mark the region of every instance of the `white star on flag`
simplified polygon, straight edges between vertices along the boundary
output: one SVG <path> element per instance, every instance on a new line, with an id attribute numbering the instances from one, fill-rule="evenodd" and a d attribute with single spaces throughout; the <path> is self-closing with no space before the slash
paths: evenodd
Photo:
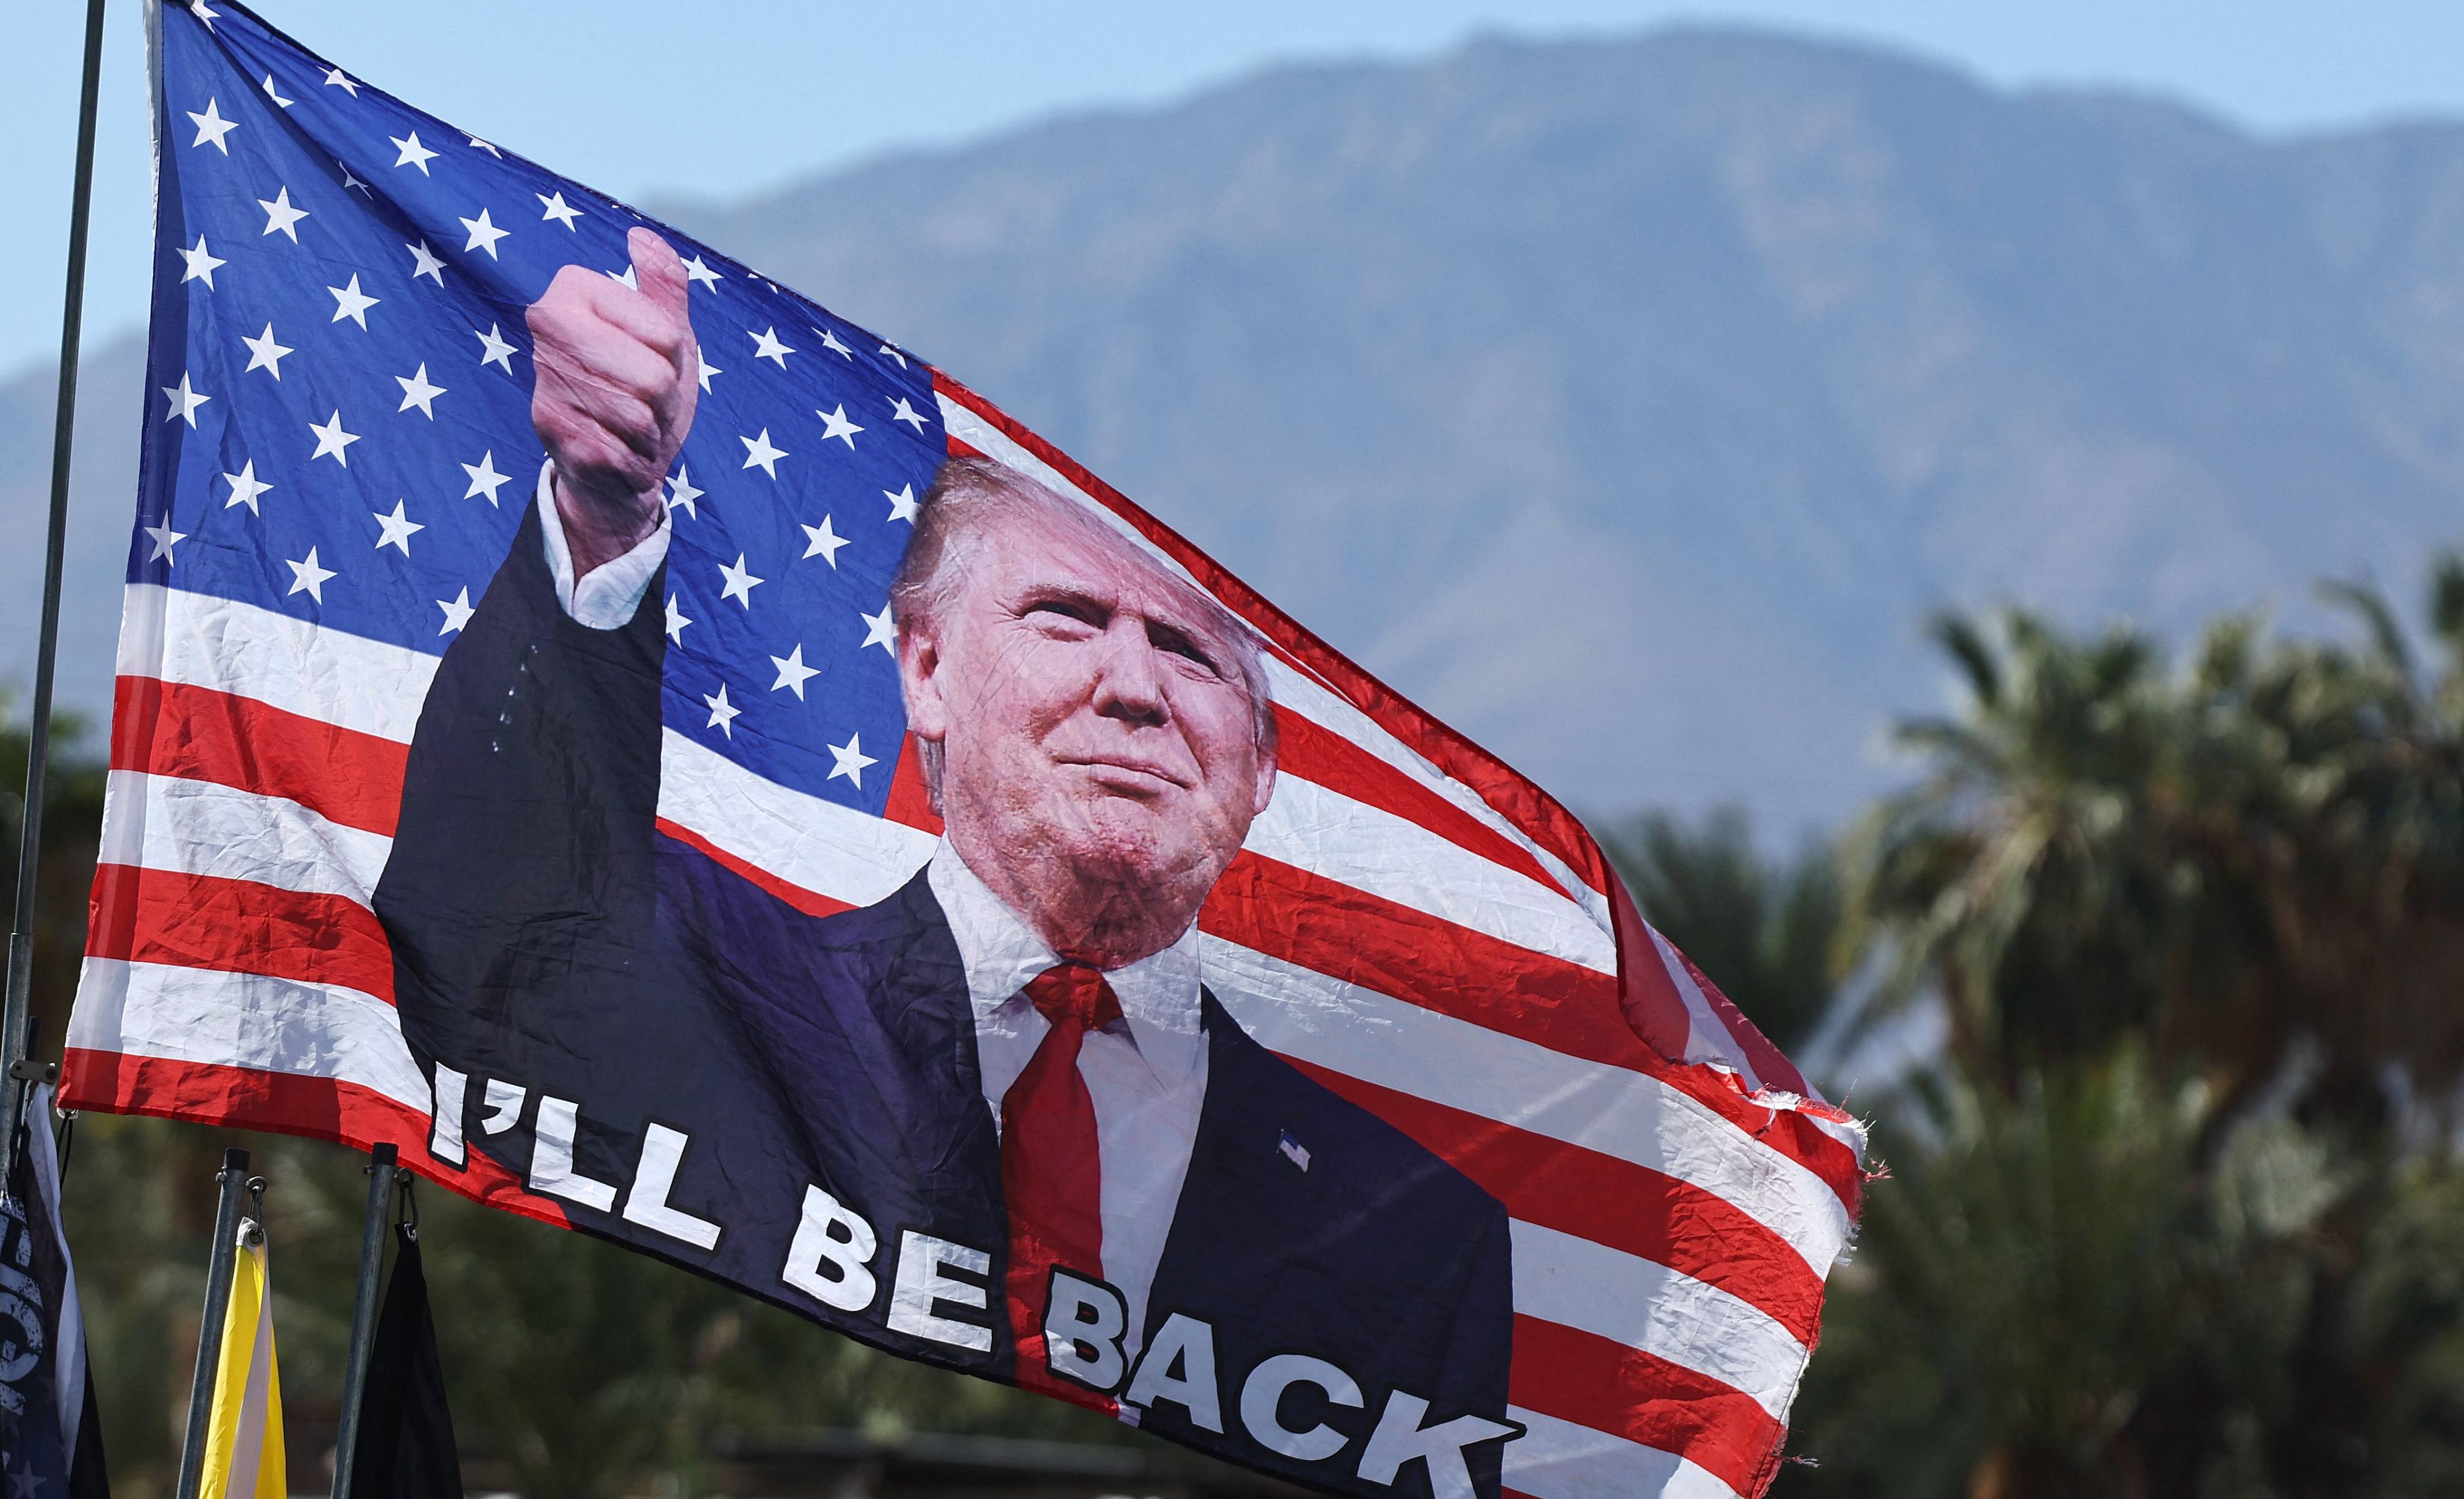
<path id="1" fill-rule="evenodd" d="M 285 564 L 292 569 L 295 575 L 294 583 L 286 592 L 286 596 L 305 591 L 321 606 L 321 587 L 323 583 L 337 576 L 337 572 L 319 566 L 317 548 L 312 545 L 304 561 L 285 561 Z"/>
<path id="2" fill-rule="evenodd" d="M 515 344 L 500 337 L 500 324 L 492 323 L 491 329 L 484 334 L 473 329 L 473 336 L 481 341 L 483 347 L 482 364 L 498 364 L 510 375 L 512 371 L 511 357 L 518 351 Z"/>
<path id="3" fill-rule="evenodd" d="M 671 642 L 680 643 L 682 629 L 693 622 L 680 611 L 675 594 L 671 593 L 667 599 L 665 630 Z"/>
<path id="4" fill-rule="evenodd" d="M 220 18 L 220 12 L 213 11 L 205 0 L 189 0 L 188 9 L 194 17 L 204 24 L 209 32 L 214 30 L 213 22 Z"/>
<path id="5" fill-rule="evenodd" d="M 144 534 L 152 540 L 153 548 L 149 561 L 160 560 L 176 566 L 171 551 L 177 542 L 187 539 L 187 534 L 179 533 L 169 528 L 167 513 L 160 523 L 143 528 Z"/>
<path id="6" fill-rule="evenodd" d="M 843 441 L 851 451 L 854 447 L 853 436 L 867 430 L 847 419 L 842 403 L 831 412 L 823 412 L 817 409 L 815 413 L 825 422 L 824 441 L 834 437 Z"/>
<path id="7" fill-rule="evenodd" d="M 231 486 L 231 494 L 226 502 L 226 509 L 245 504 L 255 514 L 261 514 L 258 505 L 258 496 L 274 488 L 271 484 L 257 479 L 253 473 L 253 459 L 244 462 L 243 469 L 237 474 L 225 473 L 221 475 Z"/>
<path id="8" fill-rule="evenodd" d="M 347 317 L 364 330 L 366 326 L 365 314 L 366 309 L 377 304 L 381 299 L 362 294 L 359 276 L 355 273 L 351 277 L 347 286 L 340 288 L 328 286 L 326 290 L 336 298 L 337 308 L 330 321 L 339 321 Z"/>
<path id="9" fill-rule="evenodd" d="M 412 377 L 393 377 L 403 388 L 404 394 L 398 412 L 409 410 L 415 407 L 432 421 L 434 417 L 432 403 L 435 397 L 447 392 L 447 388 L 430 383 L 426 375 L 426 365 L 422 362 Z"/>
<path id="10" fill-rule="evenodd" d="M 827 745 L 836 763 L 825 779 L 834 779 L 843 775 L 860 789 L 862 769 L 879 762 L 875 759 L 862 754 L 859 735 L 851 733 L 848 742 L 845 746 Z"/>
<path id="11" fill-rule="evenodd" d="M 218 99 L 209 99 L 208 109 L 204 112 L 188 112 L 188 118 L 197 125 L 197 133 L 191 146 L 211 143 L 228 158 L 230 154 L 225 137 L 236 127 L 237 121 L 225 120 L 218 116 Z"/>
<path id="12" fill-rule="evenodd" d="M 423 146 L 415 129 L 405 138 L 386 138 L 399 148 L 395 166 L 415 165 L 425 176 L 430 175 L 428 163 L 439 154 Z"/>
<path id="13" fill-rule="evenodd" d="M 463 498 L 484 496 L 493 507 L 498 506 L 497 490 L 509 480 L 509 476 L 493 470 L 493 450 L 488 450 L 477 465 L 466 464 L 460 465 L 471 481 Z"/>
<path id="14" fill-rule="evenodd" d="M 847 540 L 835 535 L 830 517 L 826 514 L 819 526 L 804 525 L 801 527 L 808 537 L 808 548 L 803 555 L 805 560 L 820 555 L 835 570 L 835 555 L 838 549 L 847 544 Z"/>
<path id="15" fill-rule="evenodd" d="M 721 275 L 709 267 L 698 254 L 683 261 L 690 281 L 702 283 L 714 290 L 722 278 Z"/>
<path id="16" fill-rule="evenodd" d="M 877 615 L 859 612 L 867 627 L 867 635 L 859 650 L 878 645 L 894 657 L 896 653 L 896 632 L 890 606 L 886 603 L 883 610 Z"/>
<path id="17" fill-rule="evenodd" d="M 292 206 L 288 198 L 287 186 L 280 186 L 275 200 L 257 200 L 259 207 L 266 211 L 268 221 L 262 235 L 270 235 L 277 231 L 282 232 L 295 243 L 298 243 L 296 226 L 298 221 L 310 215 L 308 211 Z"/>
<path id="18" fill-rule="evenodd" d="M 785 369 L 785 356 L 797 351 L 777 338 L 774 325 L 758 335 L 747 335 L 754 339 L 757 344 L 756 357 L 771 359 L 781 370 Z"/>
<path id="19" fill-rule="evenodd" d="M 623 271 L 611 271 L 604 273 L 610 278 L 634 291 L 640 291 L 634 268 L 628 264 Z"/>
<path id="20" fill-rule="evenodd" d="M 482 249 L 494 259 L 498 258 L 497 242 L 510 234 L 509 231 L 502 230 L 493 225 L 488 208 L 483 207 L 476 218 L 463 217 L 458 220 L 470 234 L 464 248 L 466 252 L 473 249 Z"/>
<path id="21" fill-rule="evenodd" d="M 792 649 L 788 657 L 769 657 L 779 673 L 771 691 L 792 690 L 800 701 L 804 699 L 804 684 L 811 676 L 820 674 L 819 670 L 806 666 L 803 659 L 801 642 Z"/>
<path id="22" fill-rule="evenodd" d="M 766 581 L 751 574 L 746 564 L 746 556 L 741 552 L 733 566 L 722 564 L 720 570 L 725 581 L 722 591 L 722 599 L 735 597 L 742 607 L 749 611 L 749 593 L 751 588 Z"/>
<path id="23" fill-rule="evenodd" d="M 918 502 L 913 494 L 913 485 L 909 483 L 897 492 L 882 492 L 891 502 L 891 508 L 885 522 L 903 520 L 913 524 L 917 515 Z"/>
<path id="24" fill-rule="evenodd" d="M 273 76 L 270 72 L 262 79 L 262 86 L 265 93 L 278 107 L 287 109 L 293 106 L 295 100 L 283 98 L 277 91 Z"/>
<path id="25" fill-rule="evenodd" d="M 712 378 L 724 373 L 722 369 L 711 363 L 696 342 L 695 349 L 698 366 L 698 383 L 701 391 L 707 393 L 711 388 L 710 383 Z"/>
<path id="26" fill-rule="evenodd" d="M 465 628 L 475 611 L 469 599 L 468 585 L 461 588 L 455 599 L 449 601 L 434 601 L 444 613 L 444 622 L 439 630 L 438 635 L 459 632 Z"/>
<path id="27" fill-rule="evenodd" d="M 690 482 L 688 466 L 680 463 L 676 474 L 669 480 L 670 494 L 667 508 L 671 512 L 678 508 L 683 508 L 691 518 L 699 518 L 694 501 L 707 492 Z"/>
<path id="28" fill-rule="evenodd" d="M 883 342 L 877 352 L 896 360 L 902 368 L 907 367 L 907 361 L 903 353 Z"/>
<path id="29" fill-rule="evenodd" d="M 362 191 L 364 196 L 372 197 L 372 193 L 365 183 L 357 178 L 347 165 L 338 161 L 336 165 L 341 174 L 341 186 L 346 189 L 354 189 Z"/>
<path id="30" fill-rule="evenodd" d="M 262 367 L 270 371 L 275 380 L 280 380 L 279 360 L 295 351 L 290 347 L 281 345 L 275 341 L 269 321 L 261 335 L 255 338 L 243 337 L 241 341 L 251 351 L 251 359 L 243 373 Z"/>
<path id="31" fill-rule="evenodd" d="M 892 420 L 896 422 L 911 423 L 919 433 L 926 430 L 926 419 L 916 411 L 905 397 L 899 396 L 892 401 L 893 411 Z"/>
<path id="32" fill-rule="evenodd" d="M 181 382 L 175 387 L 162 387 L 163 392 L 171 404 L 165 420 L 183 420 L 192 429 L 196 428 L 195 409 L 212 398 L 193 390 L 188 373 L 184 371 Z"/>
<path id="33" fill-rule="evenodd" d="M 536 195 L 544 208 L 543 220 L 553 220 L 561 223 L 571 231 L 575 231 L 575 223 L 582 214 L 580 210 L 568 205 L 560 189 L 552 195 Z"/>
<path id="34" fill-rule="evenodd" d="M 441 273 L 445 263 L 421 240 L 415 244 L 406 244 L 405 248 L 414 255 L 414 267 L 411 274 L 412 277 L 427 276 L 441 288 L 443 284 Z"/>
<path id="35" fill-rule="evenodd" d="M 409 520 L 406 514 L 405 501 L 398 499 L 392 514 L 371 512 L 372 517 L 381 524 L 381 537 L 375 544 L 378 550 L 391 544 L 406 557 L 409 557 L 408 539 L 415 533 L 426 528 L 424 524 Z"/>
<path id="36" fill-rule="evenodd" d="M 359 435 L 346 432 L 341 423 L 338 408 L 324 425 L 311 423 L 311 430 L 318 436 L 318 445 L 310 459 L 330 455 L 334 456 L 342 467 L 347 468 L 347 446 L 361 439 Z"/>
<path id="37" fill-rule="evenodd" d="M 790 454 L 783 450 L 774 447 L 771 443 L 765 427 L 756 438 L 738 437 L 749 452 L 743 466 L 746 470 L 759 466 L 775 480 L 777 460 Z"/>
<path id="38" fill-rule="evenodd" d="M 358 83 L 346 76 L 338 68 L 329 67 L 322 80 L 324 85 L 341 87 L 350 97 L 357 98 Z"/>
<path id="39" fill-rule="evenodd" d="M 851 360 L 851 350 L 839 340 L 832 331 L 816 329 L 821 333 L 824 347 L 840 355 L 843 359 Z"/>
<path id="40" fill-rule="evenodd" d="M 742 712 L 729 703 L 726 684 L 722 682 L 715 695 L 705 695 L 703 701 L 711 710 L 711 716 L 705 727 L 718 727 L 726 737 L 732 740 L 732 720 Z"/>
<path id="41" fill-rule="evenodd" d="M 212 274 L 215 269 L 228 263 L 225 259 L 213 256 L 209 253 L 205 236 L 201 233 L 193 250 L 174 248 L 184 258 L 186 266 L 182 279 L 184 284 L 190 280 L 202 279 L 210 291 L 214 286 Z"/>
<path id="42" fill-rule="evenodd" d="M 486 141 L 473 135 L 468 135 L 467 139 L 470 146 L 486 152 L 502 161 L 502 152 L 497 147 Z"/>

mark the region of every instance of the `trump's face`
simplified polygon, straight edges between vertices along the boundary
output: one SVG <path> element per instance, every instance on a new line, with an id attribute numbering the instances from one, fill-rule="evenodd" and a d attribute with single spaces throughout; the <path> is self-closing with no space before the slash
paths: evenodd
<path id="1" fill-rule="evenodd" d="M 1258 740 L 1251 698 L 1219 614 L 1186 584 L 1095 525 L 1021 508 L 986 520 L 950 565 L 960 581 L 934 616 L 903 633 L 901 656 L 913 732 L 941 745 L 941 808 L 953 841 L 975 871 L 1069 956 L 1122 959 L 1120 933 L 1142 925 L 1170 927 L 1127 944 L 1156 947 L 1179 936 L 1271 795 L 1274 764 Z"/>

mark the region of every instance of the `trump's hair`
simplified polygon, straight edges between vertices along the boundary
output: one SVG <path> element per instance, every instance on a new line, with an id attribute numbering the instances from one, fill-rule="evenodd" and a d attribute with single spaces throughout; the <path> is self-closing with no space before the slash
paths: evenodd
<path id="1" fill-rule="evenodd" d="M 1254 746 L 1270 761 L 1276 754 L 1277 733 L 1270 689 L 1259 643 L 1246 625 L 1195 584 L 1174 573 L 1076 503 L 1007 466 L 980 457 L 954 457 L 943 463 L 916 510 L 913 535 L 893 578 L 889 600 L 901 633 L 930 623 L 955 600 L 966 575 L 968 559 L 981 535 L 998 524 L 1018 521 L 1083 527 L 1182 590 L 1207 618 L 1229 653 L 1251 708 Z M 940 780 L 940 744 L 918 740 L 920 768 L 937 805 Z"/>

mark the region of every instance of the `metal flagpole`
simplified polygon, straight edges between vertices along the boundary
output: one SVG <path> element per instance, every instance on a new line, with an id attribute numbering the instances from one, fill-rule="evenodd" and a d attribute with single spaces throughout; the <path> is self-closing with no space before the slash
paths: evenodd
<path id="1" fill-rule="evenodd" d="M 66 279 L 44 578 L 14 908 L 8 958 L 5 1003 L 0 1003 L 0 1055 L 7 1076 L 21 1081 L 27 1056 L 37 869 L 51 724 L 81 322 L 105 0 L 89 0 Z M 0 1176 L 13 1160 L 21 1113 L 19 1089 L 0 1087 Z"/>
<path id="2" fill-rule="evenodd" d="M 232 1147 L 225 1151 L 223 1167 L 217 1176 L 220 1193 L 187 1425 L 175 1492 L 176 1499 L 198 1499 L 210 1415 L 210 1404 L 221 1356 L 225 1321 L 235 1267 L 237 1231 L 249 1180 L 250 1152 Z"/>
<path id="3" fill-rule="evenodd" d="M 398 1173 L 398 1147 L 390 1142 L 373 1147 L 367 1201 L 363 1219 L 360 1272 L 346 1362 L 331 1493 L 333 1499 L 348 1499 L 361 1424 L 363 1400 L 378 1313 L 378 1300 L 385 1237 L 391 1221 L 393 1186 Z"/>

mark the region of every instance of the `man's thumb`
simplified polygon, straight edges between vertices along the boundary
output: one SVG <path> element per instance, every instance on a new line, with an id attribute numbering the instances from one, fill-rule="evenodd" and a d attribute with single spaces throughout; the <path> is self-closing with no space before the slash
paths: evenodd
<path id="1" fill-rule="evenodd" d="M 628 231 L 628 247 L 639 291 L 662 308 L 681 317 L 689 317 L 688 304 L 689 280 L 683 263 L 664 239 L 648 228 L 636 227 Z"/>

